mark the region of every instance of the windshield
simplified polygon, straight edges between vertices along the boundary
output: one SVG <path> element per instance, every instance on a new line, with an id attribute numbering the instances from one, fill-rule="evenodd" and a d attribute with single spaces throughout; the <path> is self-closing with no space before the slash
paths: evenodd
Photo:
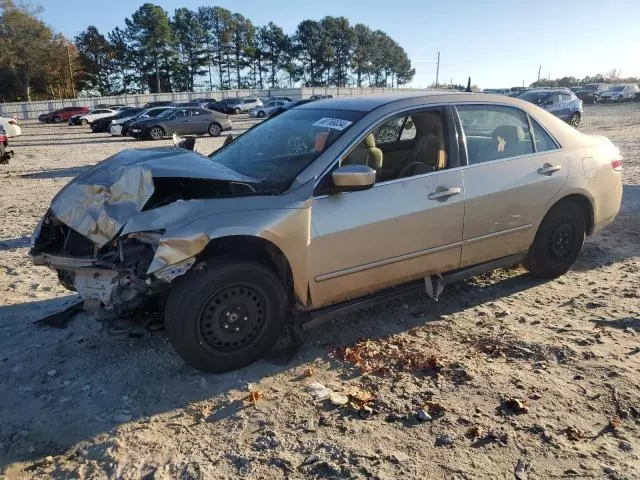
<path id="1" fill-rule="evenodd" d="M 615 86 L 608 89 L 611 91 L 622 91 L 624 88 L 624 86 Z"/>
<path id="2" fill-rule="evenodd" d="M 537 104 L 541 103 L 547 99 L 551 94 L 548 92 L 526 92 L 521 95 L 518 98 Z"/>
<path id="3" fill-rule="evenodd" d="M 288 187 L 298 174 L 309 165 L 327 148 L 364 115 L 364 112 L 320 109 L 292 109 L 272 119 L 255 126 L 226 146 L 213 153 L 209 158 L 235 171 L 260 181 L 263 190 L 272 189 L 283 190 Z"/>

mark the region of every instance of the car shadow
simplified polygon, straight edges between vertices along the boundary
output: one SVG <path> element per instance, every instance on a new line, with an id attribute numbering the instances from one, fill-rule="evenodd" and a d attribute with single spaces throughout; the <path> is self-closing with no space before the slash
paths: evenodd
<path id="1" fill-rule="evenodd" d="M 99 324 L 80 312 L 64 330 L 38 326 L 34 322 L 46 315 L 66 308 L 75 296 L 0 307 L 0 351 L 6 352 L 0 358 L 6 372 L 3 379 L 6 394 L 0 397 L 0 442 L 5 444 L 4 452 L 0 451 L 0 468 L 19 461 L 32 461 L 62 452 L 78 442 L 90 439 L 130 421 L 144 420 L 152 416 L 174 411 L 199 401 L 213 402 L 213 409 L 209 421 L 217 422 L 234 415 L 245 406 L 242 399 L 247 393 L 247 385 L 284 372 L 291 371 L 318 358 L 335 366 L 341 361 L 327 354 L 364 338 L 384 338 L 425 324 L 442 322 L 442 316 L 456 313 L 539 285 L 543 282 L 521 273 L 496 283 L 480 286 L 465 282 L 449 286 L 437 304 L 421 293 L 335 319 L 307 333 L 306 343 L 287 361 L 271 355 L 241 370 L 218 375 L 204 374 L 184 364 L 174 351 L 164 333 L 150 333 L 139 338 L 108 335 Z M 291 389 L 305 390 L 303 383 L 292 372 Z M 20 336 L 11 333 L 20 330 Z"/>
<path id="2" fill-rule="evenodd" d="M 621 208 L 615 220 L 602 231 L 586 240 L 583 250 L 574 267 L 575 271 L 586 271 L 610 265 L 637 256 L 639 252 L 636 246 L 640 244 L 640 202 L 640 185 L 625 184 L 623 188 L 623 194 Z"/>
<path id="3" fill-rule="evenodd" d="M 30 179 L 46 179 L 59 178 L 74 177 L 90 168 L 90 166 L 77 166 L 79 167 L 59 168 L 29 173 L 21 174 L 20 177 Z"/>
<path id="4" fill-rule="evenodd" d="M 612 328 L 621 330 L 625 330 L 630 327 L 634 332 L 630 332 L 634 334 L 636 330 L 640 329 L 640 318 L 634 317 L 624 317 L 626 318 L 614 319 L 596 319 L 592 321 L 596 326 L 604 328 Z"/>
<path id="5" fill-rule="evenodd" d="M 0 251 L 6 251 L 11 250 L 28 247 L 30 246 L 31 236 L 22 236 L 17 238 L 7 239 L 0 239 Z"/>

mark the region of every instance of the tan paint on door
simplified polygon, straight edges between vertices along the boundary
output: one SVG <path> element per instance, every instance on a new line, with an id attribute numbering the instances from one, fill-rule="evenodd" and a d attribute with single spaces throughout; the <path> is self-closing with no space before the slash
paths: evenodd
<path id="1" fill-rule="evenodd" d="M 536 233 L 535 229 L 545 214 L 551 199 L 562 189 L 568 178 L 570 162 L 565 161 L 563 151 L 554 151 L 467 166 L 463 171 L 466 206 L 464 221 L 464 244 L 462 250 L 461 267 L 475 264 L 528 250 Z M 554 166 L 561 165 L 561 170 L 549 175 L 542 175 L 537 171 L 546 164 Z"/>
<path id="2" fill-rule="evenodd" d="M 455 269 L 459 265 L 462 235 L 462 223 L 464 212 L 464 191 L 443 201 L 428 200 L 428 195 L 440 187 L 462 187 L 461 171 L 444 171 L 379 185 L 367 191 L 353 192 L 315 199 L 312 208 L 312 235 L 310 247 L 310 286 L 313 305 L 317 307 L 377 290 L 402 281 L 406 281 L 432 273 Z"/>

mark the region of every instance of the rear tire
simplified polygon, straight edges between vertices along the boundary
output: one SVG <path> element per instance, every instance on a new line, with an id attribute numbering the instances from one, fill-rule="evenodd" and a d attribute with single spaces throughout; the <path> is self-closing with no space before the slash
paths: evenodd
<path id="1" fill-rule="evenodd" d="M 235 114 L 239 114 L 241 113 L 241 109 L 240 108 L 236 108 L 234 111 Z"/>
<path id="2" fill-rule="evenodd" d="M 54 116 L 56 117 L 53 117 L 52 122 L 55 124 L 61 123 L 62 122 L 62 118 L 58 116 Z"/>
<path id="3" fill-rule="evenodd" d="M 225 372 L 249 365 L 258 359 L 274 345 L 285 323 L 287 307 L 287 294 L 278 276 L 266 266 L 250 261 L 236 260 L 227 257 L 208 261 L 205 268 L 191 271 L 177 279 L 168 297 L 165 312 L 165 324 L 169 339 L 180 356 L 191 366 L 204 372 Z"/>
<path id="4" fill-rule="evenodd" d="M 82 119 L 81 121 L 81 125 L 84 126 L 90 125 L 89 124 L 89 123 L 86 119 Z"/>
<path id="5" fill-rule="evenodd" d="M 538 230 L 524 265 L 533 276 L 549 279 L 557 278 L 565 273 L 572 267 L 580 253 L 584 242 L 586 227 L 586 220 L 582 208 L 575 202 L 568 200 L 555 205 L 545 216 Z"/>
<path id="6" fill-rule="evenodd" d="M 265 116 L 265 112 L 263 111 L 258 111 L 257 114 L 257 118 L 264 118 Z"/>
<path id="7" fill-rule="evenodd" d="M 569 123 L 572 127 L 573 127 L 577 129 L 580 123 L 581 119 L 580 113 L 576 112 L 575 113 L 574 112 L 570 118 Z"/>

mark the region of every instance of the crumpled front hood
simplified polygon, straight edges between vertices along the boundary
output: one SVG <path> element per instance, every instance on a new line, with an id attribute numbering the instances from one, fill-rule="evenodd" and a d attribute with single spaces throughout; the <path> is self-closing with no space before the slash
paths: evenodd
<path id="1" fill-rule="evenodd" d="M 154 179 L 168 178 L 202 180 L 212 180 L 247 185 L 255 184 L 256 180 L 233 171 L 197 153 L 180 148 L 170 147 L 168 148 L 136 149 L 125 150 L 105 160 L 94 167 L 79 175 L 60 191 L 53 200 L 50 210 L 63 223 L 101 247 L 116 237 L 128 221 L 140 213 L 155 191 Z"/>

